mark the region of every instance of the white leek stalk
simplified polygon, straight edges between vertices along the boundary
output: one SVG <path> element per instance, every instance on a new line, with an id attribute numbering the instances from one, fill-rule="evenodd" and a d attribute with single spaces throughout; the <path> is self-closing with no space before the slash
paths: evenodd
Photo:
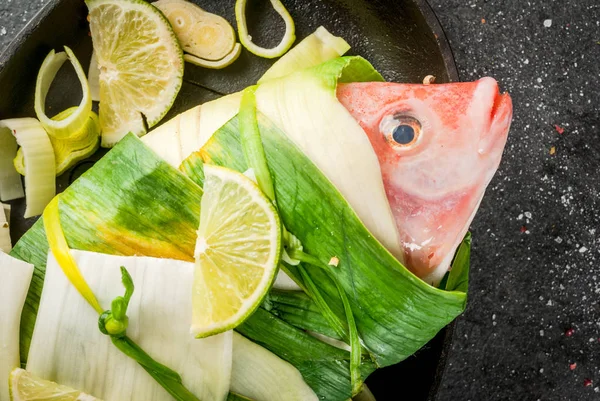
<path id="1" fill-rule="evenodd" d="M 266 81 L 288 75 L 293 72 L 315 66 L 332 59 L 343 55 L 350 50 L 350 46 L 343 38 L 332 35 L 328 30 L 321 26 L 315 32 L 304 39 L 283 57 L 274 63 L 272 67 L 264 74 L 258 82 L 260 84 Z"/>
<path id="2" fill-rule="evenodd" d="M 188 333 L 191 322 L 191 297 L 194 263 L 143 257 L 124 257 L 77 251 L 71 252 L 83 276 L 92 289 L 101 305 L 108 309 L 112 300 L 122 292 L 120 265 L 124 266 L 133 278 L 136 288 L 128 308 L 129 326 L 127 332 L 130 338 L 157 361 L 176 370 L 181 375 L 185 387 L 203 401 L 224 401 L 229 391 L 232 359 L 232 332 L 200 340 L 195 339 Z M 70 283 L 52 255 L 49 254 L 43 291 L 28 358 L 27 370 L 38 376 L 52 380 L 107 400 L 156 401 L 171 401 L 172 397 L 140 366 L 132 359 L 121 353 L 98 328 L 98 315 Z"/>
<path id="3" fill-rule="evenodd" d="M 25 189 L 27 204 L 24 217 L 27 218 L 39 215 L 42 213 L 45 207 L 55 195 L 56 191 L 55 180 L 56 172 L 54 152 L 48 136 L 41 124 L 35 118 L 19 118 L 0 121 L 0 129 L 5 128 L 11 130 L 22 149 L 26 175 L 25 178 Z"/>
<path id="4" fill-rule="evenodd" d="M 268 49 L 259 46 L 252 42 L 252 38 L 249 34 L 247 24 L 245 13 L 247 0 L 237 0 L 235 6 L 235 11 L 240 41 L 245 48 L 252 53 L 260 57 L 269 58 L 274 58 L 279 57 L 286 53 L 293 44 L 296 38 L 295 33 L 295 26 L 294 21 L 285 7 L 280 0 L 269 0 L 276 12 L 281 16 L 285 24 L 285 32 L 283 37 L 279 44 L 274 48 Z"/>
<path id="5" fill-rule="evenodd" d="M 19 336 L 21 315 L 33 273 L 34 267 L 30 264 L 14 258 L 0 251 L 0 296 L 0 401 L 8 401 L 9 397 L 8 378 L 11 371 L 15 368 L 20 367 L 19 346 Z"/>
<path id="6" fill-rule="evenodd" d="M 8 253 L 12 248 L 10 233 L 10 205 L 5 205 L 0 203 L 0 251 Z"/>
<path id="7" fill-rule="evenodd" d="M 86 76 L 84 71 L 71 49 L 65 46 L 65 52 L 61 52 L 57 53 L 53 50 L 48 54 L 41 67 L 37 77 L 34 106 L 36 114 L 40 122 L 49 135 L 53 136 L 60 139 L 65 139 L 70 137 L 81 130 L 87 121 L 92 110 L 92 102 L 91 95 Z M 76 110 L 67 117 L 60 120 L 51 119 L 45 113 L 45 104 L 47 95 L 51 85 L 59 70 L 68 59 L 74 68 L 80 83 L 83 95 L 80 103 Z"/>
<path id="8" fill-rule="evenodd" d="M 23 188 L 20 175 L 16 170 L 13 164 L 13 160 L 17 153 L 18 146 L 12 130 L 0 122 L 0 201 L 7 201 L 24 197 Z"/>
<path id="9" fill-rule="evenodd" d="M 241 92 L 226 96 L 193 108 L 173 118 L 140 139 L 162 158 L 177 169 L 184 160 L 194 152 L 199 150 L 210 138 L 212 134 L 225 124 L 238 113 L 241 97 Z"/>
<path id="10" fill-rule="evenodd" d="M 305 382 L 301 374 L 295 367 L 264 348 L 247 339 L 238 333 L 233 334 L 233 366 L 231 378 L 231 391 L 258 401 L 315 401 L 319 398 Z"/>

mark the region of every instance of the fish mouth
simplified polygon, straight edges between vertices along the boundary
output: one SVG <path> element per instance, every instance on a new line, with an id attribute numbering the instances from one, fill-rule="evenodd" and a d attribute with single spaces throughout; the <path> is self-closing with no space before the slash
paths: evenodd
<path id="1" fill-rule="evenodd" d="M 479 153 L 482 155 L 488 155 L 491 153 L 499 153 L 500 156 L 506 143 L 512 119 L 513 110 L 511 96 L 507 93 L 500 93 L 497 82 L 492 78 L 484 78 L 478 81 L 478 90 L 481 96 L 475 101 L 481 101 L 485 105 L 482 116 L 483 120 L 483 125 L 481 128 L 481 134 L 479 142 Z"/>

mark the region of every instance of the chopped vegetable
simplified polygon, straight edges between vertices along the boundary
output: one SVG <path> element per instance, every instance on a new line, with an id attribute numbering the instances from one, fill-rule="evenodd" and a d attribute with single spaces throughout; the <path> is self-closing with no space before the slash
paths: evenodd
<path id="1" fill-rule="evenodd" d="M 307 251 L 325 261 L 334 254 L 340 258 L 339 267 L 331 269 L 347 292 L 361 338 L 370 355 L 363 357 L 360 369 L 363 378 L 375 369 L 371 356 L 382 366 L 396 363 L 414 353 L 463 310 L 466 297 L 465 293 L 436 290 L 410 273 L 369 234 L 350 207 L 331 183 L 275 126 L 259 113 L 257 117 L 266 154 L 273 176 L 281 217 L 291 231 L 301 240 Z M 74 248 L 92 251 L 193 260 L 202 189 L 159 158 L 133 135 L 129 135 L 117 146 L 61 194 L 61 219 L 69 245 Z M 284 303 L 280 293 L 277 301 L 273 296 L 236 330 L 247 338 L 261 345 L 296 367 L 317 395 L 326 399 L 347 399 L 351 395 L 349 353 L 326 344 L 306 333 L 303 326 L 311 323 L 311 331 L 321 332 L 324 320 L 310 299 L 283 294 L 300 317 L 292 324 L 281 319 L 291 319 L 291 313 L 276 315 L 266 310 Z M 22 350 L 26 353 L 34 322 L 48 250 L 43 228 L 40 221 L 14 247 L 12 254 L 36 264 L 36 275 L 23 316 Z M 203 159 L 241 171 L 248 170 L 240 143 L 237 117 L 233 119 L 212 136 L 200 154 L 195 154 L 186 163 L 187 167 L 197 166 L 197 171 L 203 172 Z M 345 318 L 336 288 L 319 269 L 307 269 L 309 274 L 340 319 Z M 312 306 L 310 314 L 302 315 L 306 301 Z M 405 308 L 417 301 L 421 308 Z M 108 302 L 117 294 L 112 290 Z M 375 287 L 379 296 L 372 298 Z"/>
<path id="2" fill-rule="evenodd" d="M 0 121 L 0 129 L 7 128 L 13 132 L 17 142 L 21 147 L 25 164 L 25 189 L 27 204 L 24 216 L 26 218 L 36 216 L 41 214 L 46 206 L 54 196 L 56 191 L 55 180 L 55 160 L 53 148 L 46 132 L 40 123 L 35 118 L 21 118 Z"/>
<path id="3" fill-rule="evenodd" d="M 342 38 L 333 35 L 322 26 L 313 33 L 304 39 L 280 59 L 274 63 L 258 82 L 259 84 L 272 79 L 279 78 L 300 70 L 316 66 L 324 62 L 343 55 L 350 49 L 350 45 Z"/>
<path id="4" fill-rule="evenodd" d="M 191 286 L 194 264 L 164 259 L 113 256 L 72 250 L 73 258 L 101 304 L 108 305 L 113 301 L 122 278 L 121 265 L 125 267 L 140 288 L 131 298 L 128 305 L 128 337 L 111 336 L 113 344 L 98 329 L 98 315 L 81 296 L 68 280 L 53 256 L 49 256 L 42 298 L 26 369 L 41 377 L 51 377 L 59 382 L 66 383 L 107 400 L 153 401 L 184 400 L 220 401 L 226 398 L 229 390 L 232 359 L 232 332 L 197 341 L 189 335 L 189 312 L 191 308 Z M 140 361 L 140 355 L 149 355 L 170 366 L 176 366 L 184 383 L 177 384 L 177 373 L 156 363 L 147 365 L 146 359 Z M 85 374 L 91 365 L 94 369 L 94 375 Z M 166 391 L 175 387 L 178 391 L 177 395 Z M 157 382 L 153 377 L 162 378 L 163 382 Z M 187 393 L 185 399 L 179 395 Z"/>
<path id="5" fill-rule="evenodd" d="M 0 400 L 8 400 L 9 396 L 8 379 L 10 372 L 15 368 L 20 367 L 19 352 L 19 331 L 22 312 L 32 277 L 34 268 L 33 265 L 14 258 L 0 251 L 0 290 L 0 379 Z"/>
<path id="6" fill-rule="evenodd" d="M 294 21 L 285 7 L 280 0 L 269 0 L 276 12 L 282 17 L 285 23 L 285 33 L 279 45 L 273 48 L 269 49 L 264 48 L 257 45 L 252 41 L 252 37 L 249 35 L 246 18 L 246 6 L 247 0 L 237 0 L 235 6 L 235 11 L 238 30 L 241 44 L 249 51 L 257 56 L 267 58 L 276 58 L 285 54 L 291 47 L 296 39 L 295 32 L 295 26 Z"/>
<path id="7" fill-rule="evenodd" d="M 12 129 L 6 126 L 0 120 L 0 201 L 7 201 L 24 197 L 24 194 L 21 179 L 13 164 L 13 160 L 17 153 L 18 145 Z"/>
<path id="8" fill-rule="evenodd" d="M 184 52 L 188 53 L 183 57 L 187 61 L 203 67 L 215 69 L 227 67 L 237 59 L 242 47 L 236 43 L 235 33 L 232 26 L 222 17 L 208 12 L 193 3 L 183 0 L 160 0 L 151 4 L 162 11 L 171 24 L 175 33 Z"/>
<path id="9" fill-rule="evenodd" d="M 276 275 L 281 253 L 281 224 L 275 208 L 271 202 L 251 180 L 242 174 L 220 167 L 205 165 L 204 194 L 202 198 L 198 236 L 195 250 L 196 266 L 194 277 L 193 296 L 192 334 L 198 337 L 205 337 L 237 327 L 242 322 L 259 306 L 269 290 Z"/>
<path id="10" fill-rule="evenodd" d="M 62 229 L 59 214 L 59 197 L 55 197 L 48 206 L 43 216 L 43 220 L 49 247 L 52 254 L 62 269 L 64 274 L 80 293 L 80 294 L 97 313 L 101 314 L 103 310 L 91 289 L 82 275 L 71 253 Z"/>
<path id="11" fill-rule="evenodd" d="M 56 175 L 59 176 L 78 162 L 85 159 L 93 154 L 99 148 L 100 132 L 98 117 L 95 112 L 90 112 L 88 119 L 80 131 L 68 138 L 62 139 L 50 136 L 49 138 L 54 151 L 56 168 Z M 17 153 L 14 162 L 15 167 L 20 174 L 25 176 L 26 172 L 22 147 Z M 66 110 L 53 117 L 53 121 L 67 118 L 78 109 L 74 107 Z"/>
<path id="12" fill-rule="evenodd" d="M 240 334 L 234 333 L 233 338 L 233 363 L 231 381 L 231 390 L 235 392 L 249 397 L 255 400 L 266 401 L 317 401 L 318 397 L 312 389 L 307 385 L 299 371 L 292 365 L 269 351 L 247 339 Z"/>
<path id="13" fill-rule="evenodd" d="M 92 101 L 90 91 L 86 77 L 82 67 L 70 48 L 65 46 L 65 52 L 56 53 L 53 49 L 45 59 L 41 67 L 37 77 L 34 106 L 36 115 L 42 126 L 50 136 L 60 139 L 67 139 L 76 135 L 82 131 L 83 127 L 87 122 L 92 111 Z M 79 79 L 83 96 L 80 104 L 67 115 L 63 115 L 62 119 L 50 119 L 45 113 L 46 96 L 59 70 L 68 59 L 71 63 Z"/>
<path id="14" fill-rule="evenodd" d="M 9 384 L 11 391 L 11 401 L 101 401 L 101 400 L 78 390 L 46 380 L 41 379 L 22 369 L 18 368 L 10 372 Z"/>
<path id="15" fill-rule="evenodd" d="M 241 44 L 237 43 L 231 53 L 222 59 L 217 61 L 213 61 L 205 60 L 201 58 L 188 54 L 184 54 L 184 60 L 190 63 L 204 68 L 213 69 L 221 69 L 226 67 L 230 65 L 238 59 L 241 53 Z"/>
<path id="16" fill-rule="evenodd" d="M 5 205 L 0 203 L 0 251 L 8 253 L 12 248 L 12 244 L 10 234 L 10 228 L 9 226 L 10 220 L 9 214 L 10 210 L 10 205 Z M 6 206 L 9 209 L 5 209 Z"/>
<path id="17" fill-rule="evenodd" d="M 102 134 L 102 147 L 112 147 L 129 132 L 141 136 L 161 120 L 171 107 L 182 85 L 184 64 L 182 52 L 176 37 L 168 21 L 159 10 L 143 0 L 87 0 L 92 40 L 100 72 L 100 104 L 99 115 Z"/>

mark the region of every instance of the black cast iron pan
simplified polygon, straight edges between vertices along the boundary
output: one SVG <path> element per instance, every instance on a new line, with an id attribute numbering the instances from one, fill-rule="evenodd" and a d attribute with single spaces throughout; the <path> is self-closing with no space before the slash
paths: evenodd
<path id="1" fill-rule="evenodd" d="M 344 37 L 352 47 L 351 53 L 366 57 L 389 82 L 421 82 L 426 75 L 433 74 L 439 83 L 457 81 L 458 76 L 451 52 L 443 32 L 433 12 L 425 0 L 289 0 L 284 2 L 296 22 L 297 37 L 301 40 L 322 24 L 333 34 Z M 64 45 L 71 47 L 87 71 L 92 48 L 88 31 L 86 6 L 82 0 L 51 0 L 0 55 L 0 119 L 30 116 L 35 117 L 33 106 L 35 79 L 43 59 L 50 49 L 61 50 Z M 451 325 L 416 354 L 400 364 L 377 371 L 366 381 L 378 401 L 412 400 L 416 401 L 434 399 L 445 366 L 452 330 Z M 272 62 L 252 55 L 245 50 L 235 64 L 223 70 L 213 71 L 187 65 L 182 89 L 172 109 L 163 121 L 198 104 L 215 99 L 224 94 L 236 92 L 256 82 Z M 275 45 L 282 34 L 283 24 L 272 10 L 269 2 L 256 0 L 248 5 L 248 19 L 254 41 L 267 46 Z M 51 115 L 77 104 L 80 98 L 79 84 L 70 67 L 61 70 L 48 96 L 47 111 Z M 11 233 L 14 243 L 35 222 L 35 218 L 23 220 L 24 200 L 11 202 L 13 207 Z M 225 17 L 235 26 L 233 0 L 194 0 L 205 9 Z M 101 150 L 90 159 L 80 163 L 57 179 L 57 189 L 62 191 L 106 152 Z"/>

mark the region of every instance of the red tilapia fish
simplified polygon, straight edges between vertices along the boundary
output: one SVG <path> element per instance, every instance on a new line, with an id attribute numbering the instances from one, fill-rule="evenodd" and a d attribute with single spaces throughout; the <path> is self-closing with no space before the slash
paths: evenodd
<path id="1" fill-rule="evenodd" d="M 387 83 L 362 83 L 340 84 L 337 91 L 338 99 L 359 123 L 368 137 L 379 160 L 385 190 L 397 227 L 405 265 L 418 276 L 430 283 L 438 283 L 448 269 L 457 248 L 469 228 L 487 187 L 499 165 L 512 119 L 512 103 L 509 94 L 500 94 L 496 80 L 484 77 L 476 82 L 433 85 L 422 85 Z"/>

